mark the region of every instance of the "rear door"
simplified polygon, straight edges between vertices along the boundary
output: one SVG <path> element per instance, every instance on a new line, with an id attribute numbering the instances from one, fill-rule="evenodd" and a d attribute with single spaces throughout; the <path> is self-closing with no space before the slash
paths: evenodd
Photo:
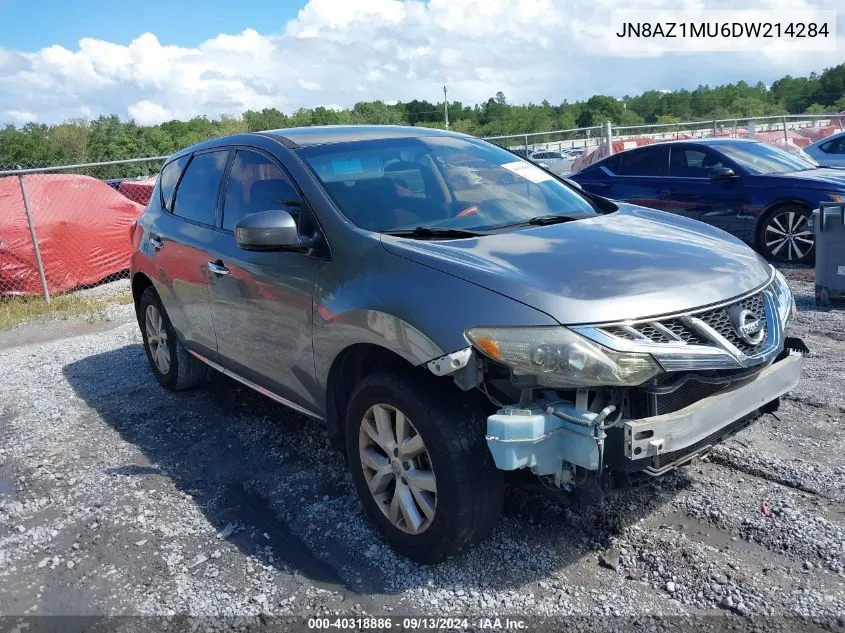
<path id="1" fill-rule="evenodd" d="M 150 241 L 155 250 L 154 260 L 158 270 L 157 288 L 173 325 L 183 339 L 186 346 L 209 358 L 216 358 L 217 346 L 210 306 L 207 248 L 214 238 L 215 230 L 214 226 L 221 184 L 229 153 L 227 148 L 194 153 L 182 171 L 174 167 L 173 172 L 182 172 L 174 193 L 163 200 L 164 210 L 156 219 L 150 232 Z M 162 172 L 162 191 L 169 191 L 173 173 Z"/>
<path id="2" fill-rule="evenodd" d="M 669 176 L 664 191 L 664 210 L 668 211 L 710 224 L 743 238 L 749 225 L 748 215 L 743 213 L 749 202 L 746 187 L 741 177 L 727 181 L 711 181 L 709 177 L 711 170 L 718 167 L 728 167 L 735 169 L 734 163 L 729 163 L 717 152 L 704 146 L 670 145 L 671 150 Z"/>
<path id="3" fill-rule="evenodd" d="M 666 145 L 655 145 L 622 152 L 590 170 L 590 177 L 579 178 L 577 174 L 575 178 L 587 191 L 609 198 L 653 208 L 662 208 L 661 192 L 665 187 L 668 174 L 669 151 Z"/>
<path id="4" fill-rule="evenodd" d="M 321 410 L 314 377 L 315 371 L 312 343 L 312 298 L 317 259 L 315 255 L 301 252 L 259 252 L 242 250 L 236 245 L 233 229 L 240 220 L 252 213 L 283 208 L 292 213 L 302 234 L 313 234 L 315 222 L 288 173 L 275 159 L 257 149 L 241 147 L 236 149 L 224 190 L 220 226 L 208 248 L 208 262 L 211 267 L 211 306 L 218 343 L 218 362 L 238 375 L 307 411 Z"/>

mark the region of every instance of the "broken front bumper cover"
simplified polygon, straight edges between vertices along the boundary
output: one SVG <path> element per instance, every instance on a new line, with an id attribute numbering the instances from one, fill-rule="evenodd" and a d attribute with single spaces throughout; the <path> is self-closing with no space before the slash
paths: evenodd
<path id="1" fill-rule="evenodd" d="M 680 410 L 657 416 L 619 422 L 626 460 L 631 465 L 640 464 L 643 470 L 654 470 L 654 463 L 669 462 L 651 474 L 661 474 L 699 454 L 711 444 L 711 440 L 739 429 L 756 411 L 793 389 L 799 382 L 803 361 L 803 354 L 786 349 L 779 359 L 757 374 Z M 497 467 L 503 470 L 527 468 L 538 475 L 553 475 L 570 466 L 576 466 L 590 470 L 602 470 L 604 431 L 592 426 L 597 414 L 583 411 L 578 412 L 571 403 L 560 402 L 551 407 L 559 412 L 564 411 L 570 422 L 547 412 L 548 407 L 535 404 L 527 408 L 507 407 L 488 417 L 487 442 Z"/>
<path id="2" fill-rule="evenodd" d="M 632 460 L 639 460 L 683 450 L 694 445 L 795 388 L 799 381 L 804 357 L 797 353 L 789 353 L 785 358 L 770 365 L 754 377 L 726 389 L 675 412 L 637 420 L 628 420 L 623 424 L 625 456 Z"/>

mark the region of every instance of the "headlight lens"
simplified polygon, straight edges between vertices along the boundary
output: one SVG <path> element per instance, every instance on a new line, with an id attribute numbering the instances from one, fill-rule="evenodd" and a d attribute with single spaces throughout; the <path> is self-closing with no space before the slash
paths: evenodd
<path id="1" fill-rule="evenodd" d="M 773 285 L 774 294 L 778 307 L 779 317 L 782 324 L 786 325 L 789 320 L 797 314 L 797 307 L 792 293 L 785 278 L 780 271 L 775 270 L 775 281 Z"/>
<path id="2" fill-rule="evenodd" d="M 566 328 L 555 327 L 508 328 L 471 328 L 465 334 L 474 347 L 489 357 L 510 367 L 515 374 L 537 376 L 541 385 L 553 387 L 576 387 L 610 385 L 617 386 L 636 386 L 661 373 L 663 368 L 648 354 L 616 352 L 586 339 Z"/>

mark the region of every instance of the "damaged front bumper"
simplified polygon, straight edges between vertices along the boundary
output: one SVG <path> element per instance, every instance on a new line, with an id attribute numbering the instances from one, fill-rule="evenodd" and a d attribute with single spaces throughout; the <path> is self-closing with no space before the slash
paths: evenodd
<path id="1" fill-rule="evenodd" d="M 577 468 L 602 472 L 608 448 L 611 453 L 622 454 L 626 471 L 642 470 L 651 475 L 659 475 L 688 461 L 751 420 L 756 412 L 798 385 L 804 356 L 796 351 L 785 351 L 777 360 L 757 374 L 674 412 L 640 419 L 623 419 L 618 415 L 610 424 L 597 413 L 578 409 L 570 402 L 534 403 L 517 407 L 506 407 L 487 419 L 487 442 L 496 464 L 501 470 L 529 469 L 538 476 L 555 476 L 558 482 L 570 480 Z"/>

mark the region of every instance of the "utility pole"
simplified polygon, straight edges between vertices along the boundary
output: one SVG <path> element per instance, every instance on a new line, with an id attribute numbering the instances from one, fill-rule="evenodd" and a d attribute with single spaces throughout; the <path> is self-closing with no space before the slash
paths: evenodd
<path id="1" fill-rule="evenodd" d="M 445 85 L 443 86 L 444 98 L 444 103 L 445 125 L 446 129 L 449 129 L 449 120 L 448 107 L 447 90 L 447 86 Z"/>

